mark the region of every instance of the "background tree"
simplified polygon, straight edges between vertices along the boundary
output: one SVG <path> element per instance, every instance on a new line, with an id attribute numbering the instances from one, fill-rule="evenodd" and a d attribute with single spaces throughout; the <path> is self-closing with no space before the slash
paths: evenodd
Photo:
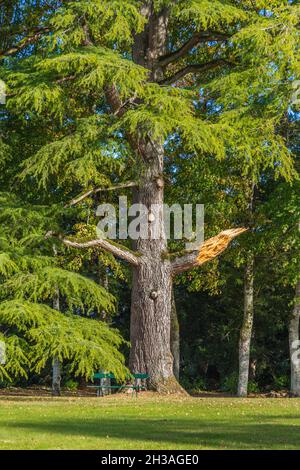
<path id="1" fill-rule="evenodd" d="M 124 378 L 126 371 L 122 354 L 118 351 L 123 342 L 120 335 L 103 322 L 88 318 L 106 310 L 108 312 L 115 308 L 114 298 L 95 282 L 80 275 L 62 268 L 59 264 L 60 260 L 47 254 L 52 247 L 44 237 L 45 227 L 49 220 L 41 207 L 32 207 L 30 211 L 16 199 L 13 207 L 12 195 L 3 195 L 1 202 L 1 288 L 0 321 L 3 330 L 2 339 L 7 345 L 8 353 L 7 363 L 1 366 L 1 378 L 10 379 L 17 376 L 27 377 L 29 370 L 40 373 L 49 361 L 57 360 L 61 363 L 67 362 L 75 375 L 80 375 L 88 379 L 100 368 L 107 368 L 114 371 L 118 378 Z M 59 295 L 62 304 L 59 310 L 56 304 L 52 309 L 52 299 Z M 44 244 L 44 253 L 40 248 Z"/>
<path id="2" fill-rule="evenodd" d="M 251 228 L 245 236 L 237 241 L 225 256 L 224 262 L 229 261 L 238 278 L 240 269 L 243 265 L 248 276 L 244 277 L 244 317 L 240 333 L 239 375 L 236 384 L 240 396 L 247 396 L 249 373 L 252 382 L 254 378 L 257 359 L 250 351 L 255 306 L 261 301 L 260 296 L 261 284 L 280 283 L 280 278 L 267 274 L 265 263 L 268 258 L 272 264 L 278 262 L 282 252 L 282 233 L 284 232 L 283 221 L 290 226 L 295 219 L 295 209 L 298 204 L 293 201 L 294 210 L 291 211 L 291 193 L 289 184 L 283 183 L 284 179 L 278 177 L 272 168 L 265 168 L 253 158 L 251 165 L 242 164 L 235 154 L 228 169 L 229 154 L 226 161 L 214 165 L 207 155 L 203 161 L 192 161 L 191 156 L 183 153 L 178 155 L 172 155 L 169 165 L 170 177 L 177 183 L 166 192 L 171 201 L 176 201 L 182 204 L 189 202 L 196 203 L 201 201 L 206 207 L 206 230 L 218 230 L 219 226 L 239 224 Z M 219 294 L 228 295 L 226 291 L 229 279 L 228 272 L 218 269 L 218 262 L 210 265 L 205 269 L 196 270 L 181 277 L 181 282 L 191 291 L 208 291 L 213 295 Z M 275 189 L 282 186 L 288 196 L 274 203 Z M 297 163 L 297 148 L 291 142 L 291 134 L 288 141 Z M 248 155 L 256 151 L 258 142 L 254 146 L 249 148 Z M 283 120 L 290 128 L 295 127 L 295 122 Z M 257 265 L 255 277 L 253 267 L 255 258 Z M 290 228 L 290 232 L 296 240 L 296 233 Z M 232 306 L 228 305 L 229 315 L 232 315 Z M 295 253 L 295 259 L 299 260 L 299 255 Z M 211 357 L 217 357 L 212 352 Z M 274 217 L 274 222 L 269 226 Z"/>

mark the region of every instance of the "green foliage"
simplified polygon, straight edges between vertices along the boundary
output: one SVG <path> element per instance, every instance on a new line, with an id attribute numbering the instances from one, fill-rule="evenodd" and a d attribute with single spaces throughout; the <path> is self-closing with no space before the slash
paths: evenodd
<path id="1" fill-rule="evenodd" d="M 275 376 L 274 379 L 274 387 L 276 390 L 280 390 L 288 388 L 289 384 L 289 377 L 286 375 L 282 375 L 278 376 Z"/>
<path id="2" fill-rule="evenodd" d="M 111 313 L 115 307 L 113 297 L 103 288 L 94 282 L 76 273 L 72 272 L 56 267 L 47 267 L 41 270 L 30 273 L 21 273 L 12 277 L 3 284 L 3 289 L 7 294 L 17 298 L 26 298 L 33 302 L 44 301 L 51 301 L 57 292 L 63 297 L 68 308 L 72 310 L 76 308 L 85 311 L 89 314 L 92 312 L 104 310 Z"/>
<path id="3" fill-rule="evenodd" d="M 30 362 L 28 356 L 28 350 L 29 350 L 27 342 L 22 338 L 16 335 L 12 335 L 8 337 L 0 333 L 0 339 L 5 345 L 5 364 L 0 364 L 0 381 L 2 382 L 6 380 L 10 381 L 12 377 L 17 378 L 24 377 L 22 378 L 27 378 L 27 373 L 28 367 Z"/>
<path id="4" fill-rule="evenodd" d="M 140 32 L 143 28 L 145 21 L 139 10 L 139 1 L 135 0 L 127 0 L 120 2 L 116 0 L 83 0 L 85 1 L 70 2 L 65 6 L 63 6 L 51 20 L 51 23 L 54 27 L 56 31 L 51 41 L 55 46 L 72 47 L 80 45 L 86 38 L 84 30 L 84 26 L 88 24 L 91 36 L 94 41 L 103 45 L 108 45 L 116 44 L 120 46 L 129 46 L 132 42 L 132 31 Z"/>
<path id="5" fill-rule="evenodd" d="M 221 388 L 224 392 L 228 392 L 234 394 L 236 393 L 238 385 L 238 375 L 235 373 L 231 373 L 233 374 L 226 376 L 221 386 Z"/>
<path id="6" fill-rule="evenodd" d="M 110 183 L 109 175 L 113 174 L 120 175 L 124 170 L 124 157 L 117 158 L 118 146 L 118 142 L 113 141 L 112 135 L 107 143 L 103 142 L 108 132 L 109 121 L 106 118 L 94 117 L 79 120 L 75 131 L 59 140 L 50 143 L 41 148 L 35 155 L 23 163 L 24 170 L 21 175 L 22 179 L 30 175 L 34 176 L 38 180 L 41 187 L 46 188 L 49 184 L 51 178 L 56 177 L 58 184 L 72 185 L 73 181 L 81 183 L 84 186 L 88 186 L 91 182 L 100 186 L 108 186 Z"/>
<path id="7" fill-rule="evenodd" d="M 12 380 L 19 377 L 27 378 L 29 373 L 41 374 L 43 369 L 56 357 L 68 363 L 72 373 L 89 379 L 94 371 L 102 367 L 115 371 L 117 378 L 123 378 L 126 373 L 123 356 L 118 349 L 125 343 L 118 332 L 97 319 L 85 318 L 78 315 L 91 315 L 95 317 L 104 314 L 111 315 L 115 310 L 115 298 L 93 280 L 61 267 L 62 259 L 58 256 L 53 256 L 53 242 L 45 240 L 46 227 L 54 221 L 51 217 L 52 209 L 41 206 L 30 206 L 23 203 L 7 194 L 1 194 L 1 231 L 0 246 L 2 251 L 0 255 L 1 292 L 0 313 L 0 326 L 5 333 L 0 337 L 6 343 L 7 357 L 6 364 L 0 367 L 0 380 Z M 63 313 L 49 307 L 58 294 L 61 301 Z"/>
<path id="8" fill-rule="evenodd" d="M 67 389 L 72 391 L 76 391 L 78 388 L 78 382 L 77 382 L 74 380 L 70 379 L 64 382 L 64 387 Z"/>
<path id="9" fill-rule="evenodd" d="M 2 337 L 7 345 L 7 354 L 8 360 L 6 365 L 2 366 L 2 373 L 6 378 L 20 374 L 26 377 L 26 371 L 22 364 L 28 365 L 39 374 L 51 359 L 55 357 L 62 361 L 68 361 L 72 372 L 77 376 L 81 375 L 88 380 L 92 376 L 94 371 L 102 368 L 113 371 L 118 379 L 123 379 L 126 374 L 123 355 L 117 351 L 124 341 L 119 334 L 105 323 L 95 320 L 88 319 L 78 316 L 63 314 L 45 305 L 18 300 L 13 300 L 0 303 L 0 322 L 7 327 L 16 329 L 24 340 L 14 336 Z M 24 347 L 20 348 L 20 341 L 26 341 L 27 355 L 24 354 Z"/>
<path id="10" fill-rule="evenodd" d="M 15 262 L 11 259 L 8 253 L 0 253 L 0 274 L 5 277 L 7 277 L 11 274 L 13 273 L 17 270 L 17 266 Z"/>
<path id="11" fill-rule="evenodd" d="M 188 390 L 192 395 L 195 394 L 205 391 L 208 389 L 207 384 L 205 379 L 199 377 L 194 380 L 190 377 L 184 376 L 186 377 L 181 378 L 180 382 L 184 389 Z"/>
<path id="12" fill-rule="evenodd" d="M 54 138 L 26 161 L 23 176 L 34 176 L 44 188 L 55 175 L 58 184 L 66 184 L 66 179 L 79 182 L 86 187 L 91 181 L 95 184 L 107 184 L 109 173 L 122 173 L 122 165 L 112 156 L 119 152 L 127 156 L 131 154 L 119 145 L 125 132 L 137 135 L 139 139 L 151 135 L 152 139 L 164 141 L 179 133 L 186 152 L 211 153 L 222 159 L 230 151 L 238 158 L 245 174 L 250 173 L 256 177 L 269 166 L 289 180 L 294 176 L 292 159 L 283 138 L 275 131 L 286 112 L 286 103 L 292 93 L 292 79 L 299 71 L 297 48 L 299 9 L 297 5 L 288 6 L 282 2 L 275 2 L 271 14 L 261 13 L 263 2 L 248 2 L 244 6 L 234 1 L 221 1 L 191 0 L 171 7 L 171 14 L 183 25 L 187 22 L 189 29 L 204 30 L 221 28 L 233 38 L 227 42 L 224 58 L 233 66 L 211 75 L 203 74 L 199 82 L 196 75 L 188 91 L 185 84 L 167 87 L 148 81 L 149 71 L 133 62 L 130 56 L 124 53 L 123 43 L 129 44 L 133 39 L 132 31 L 141 31 L 146 21 L 139 12 L 139 2 L 127 1 L 119 5 L 107 1 L 70 2 L 51 20 L 59 40 L 59 49 L 54 56 L 49 52 L 47 58 L 24 59 L 20 70 L 7 71 L 7 80 L 12 92 L 19 91 L 8 102 L 8 108 L 40 115 L 50 114 L 57 119 L 63 134 L 60 139 Z M 104 104 L 105 92 L 108 86 L 114 86 L 126 112 L 115 123 Z M 200 48 L 185 59 L 185 65 L 196 60 L 216 60 L 221 58 L 218 48 L 207 51 Z M 203 99 L 210 102 L 211 111 L 202 112 Z M 205 94 L 198 93 L 205 82 Z M 162 8 L 162 3 L 158 2 L 156 8 Z M 91 37 L 85 45 L 87 34 Z M 104 165 L 106 172 L 99 170 Z M 101 28 L 108 30 L 105 35 Z"/>
<path id="13" fill-rule="evenodd" d="M 225 378 L 221 387 L 223 391 L 228 392 L 232 394 L 236 394 L 238 383 L 238 376 L 235 372 Z M 259 389 L 258 385 L 255 381 L 249 380 L 248 385 L 248 393 L 259 393 Z"/>
<path id="14" fill-rule="evenodd" d="M 93 90 L 93 92 L 102 91 L 104 84 L 113 83 L 118 86 L 121 99 L 127 97 L 135 92 L 139 93 L 142 89 L 142 85 L 147 75 L 146 70 L 123 57 L 118 52 L 102 47 L 93 47 L 89 46 L 70 53 L 39 61 L 36 65 L 37 71 L 47 77 L 47 74 L 61 78 L 75 75 L 76 83 L 82 93 Z"/>
<path id="15" fill-rule="evenodd" d="M 218 28 L 222 26 L 222 24 L 230 25 L 247 19 L 249 16 L 243 9 L 234 5 L 235 2 L 230 1 L 210 0 L 189 0 L 184 2 L 178 2 L 178 4 L 175 8 L 175 14 L 177 19 L 184 22 L 193 23 L 198 31 L 213 28 Z"/>

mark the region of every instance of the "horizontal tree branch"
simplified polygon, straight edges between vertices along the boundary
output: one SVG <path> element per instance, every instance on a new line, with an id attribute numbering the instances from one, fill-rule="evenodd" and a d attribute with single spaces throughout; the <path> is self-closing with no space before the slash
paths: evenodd
<path id="1" fill-rule="evenodd" d="M 5 33 L 5 38 L 16 36 L 24 36 L 23 40 L 24 38 L 25 40 L 26 36 L 31 36 L 37 33 L 41 33 L 46 32 L 47 34 L 50 30 L 50 28 L 46 26 L 39 26 L 31 27 L 29 28 L 25 26 L 21 26 L 20 24 L 15 24 L 9 23 L 11 24 L 2 25 L 2 33 L 6 32 Z M 0 4 L 1 6 L 1 1 Z"/>
<path id="2" fill-rule="evenodd" d="M 231 241 L 238 236 L 248 230 L 244 228 L 238 228 L 236 229 L 231 229 L 223 231 L 218 235 L 207 240 L 200 246 L 199 250 L 193 251 L 181 256 L 174 259 L 171 264 L 172 272 L 174 275 L 179 274 L 186 271 L 204 264 L 220 255 L 228 246 Z"/>
<path id="3" fill-rule="evenodd" d="M 211 70 L 223 65 L 228 65 L 232 66 L 233 64 L 228 61 L 224 59 L 215 59 L 215 60 L 202 64 L 194 64 L 188 65 L 181 69 L 171 76 L 165 79 L 160 82 L 161 85 L 170 85 L 185 77 L 187 75 L 191 73 L 195 73 L 204 72 Z"/>
<path id="4" fill-rule="evenodd" d="M 126 261 L 134 266 L 139 266 L 140 262 L 139 254 L 127 250 L 120 245 L 112 243 L 109 241 L 104 239 L 100 239 L 90 240 L 86 242 L 81 242 L 69 240 L 69 239 L 64 237 L 60 234 L 51 231 L 46 234 L 45 238 L 49 238 L 54 237 L 60 239 L 65 245 L 69 247 L 78 249 L 91 248 L 99 248 L 104 250 L 112 254 L 117 257 Z"/>
<path id="5" fill-rule="evenodd" d="M 136 182 L 127 182 L 129 183 L 125 183 L 105 188 L 94 188 L 81 195 L 76 198 L 72 199 L 69 203 L 64 206 L 65 208 L 74 206 L 75 205 L 81 202 L 85 199 L 93 194 L 97 194 L 97 193 L 113 191 L 121 189 L 125 189 L 138 186 Z"/>
<path id="6" fill-rule="evenodd" d="M 230 35 L 224 33 L 211 31 L 204 32 L 198 32 L 193 35 L 184 45 L 177 50 L 162 57 L 159 60 L 160 65 L 164 67 L 182 58 L 191 50 L 199 44 L 212 41 L 224 41 L 229 39 Z"/>
<path id="7" fill-rule="evenodd" d="M 55 83 L 60 84 L 70 81 L 72 81 L 76 79 L 76 75 L 72 75 L 70 76 L 64 77 L 57 79 Z"/>
<path id="8" fill-rule="evenodd" d="M 47 33 L 50 32 L 50 28 L 37 28 L 34 33 L 23 39 L 17 44 L 16 45 L 9 48 L 10 49 L 0 51 L 0 57 L 5 57 L 13 55 L 19 52 L 29 45 L 33 43 L 39 39 L 42 35 Z"/>

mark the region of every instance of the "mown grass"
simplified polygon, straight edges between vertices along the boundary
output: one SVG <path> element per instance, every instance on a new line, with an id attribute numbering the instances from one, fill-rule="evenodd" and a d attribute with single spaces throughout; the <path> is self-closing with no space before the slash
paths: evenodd
<path id="1" fill-rule="evenodd" d="M 0 449 L 96 449 L 100 450 L 135 449 L 158 450 L 179 449 L 300 449 L 300 399 L 265 399 L 261 398 L 247 399 L 223 398 L 175 398 L 165 397 L 161 398 L 142 393 L 138 399 L 127 396 L 116 396 L 105 398 L 78 398 L 44 399 L 0 398 Z"/>

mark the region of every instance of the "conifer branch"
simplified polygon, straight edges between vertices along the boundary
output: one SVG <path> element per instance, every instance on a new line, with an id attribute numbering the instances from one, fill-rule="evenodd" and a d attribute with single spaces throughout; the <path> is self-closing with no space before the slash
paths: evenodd
<path id="1" fill-rule="evenodd" d="M 170 85 L 185 77 L 187 75 L 191 73 L 199 73 L 208 71 L 216 68 L 223 65 L 227 65 L 231 66 L 234 64 L 224 59 L 215 59 L 215 60 L 202 64 L 194 64 L 188 65 L 182 69 L 181 69 L 171 76 L 165 79 L 160 82 L 161 85 Z"/>
<path id="2" fill-rule="evenodd" d="M 248 230 L 244 228 L 238 228 L 236 229 L 231 229 L 223 231 L 218 235 L 207 240 L 199 247 L 199 250 L 188 252 L 182 256 L 176 258 L 171 262 L 172 272 L 174 275 L 179 274 L 186 271 L 204 264 L 220 255 L 228 246 L 231 241 L 238 236 Z"/>
<path id="3" fill-rule="evenodd" d="M 105 93 L 106 99 L 114 115 L 118 117 L 122 117 L 125 112 L 124 106 L 119 96 L 118 90 L 117 89 L 115 85 L 110 85 L 112 86 L 106 86 L 105 89 Z"/>
<path id="4" fill-rule="evenodd" d="M 126 112 L 126 106 L 130 101 L 131 105 L 136 100 L 135 96 L 128 101 L 124 104 L 121 100 L 117 89 L 115 85 L 105 86 L 105 94 L 106 100 L 111 109 L 112 114 L 120 119 Z M 125 134 L 128 141 L 134 151 L 136 151 L 138 147 L 136 138 L 129 132 L 126 132 Z"/>
<path id="5" fill-rule="evenodd" d="M 81 202 L 85 199 L 93 194 L 97 194 L 97 193 L 113 191 L 121 189 L 125 189 L 133 187 L 137 187 L 139 185 L 135 182 L 129 182 L 121 184 L 105 188 L 94 188 L 81 195 L 76 198 L 72 199 L 69 203 L 64 206 L 66 208 L 76 205 Z"/>
<path id="6" fill-rule="evenodd" d="M 55 237 L 61 240 L 63 244 L 72 248 L 82 249 L 85 248 L 98 248 L 102 249 L 127 262 L 134 266 L 138 266 L 140 263 L 139 254 L 137 251 L 136 253 L 125 249 L 122 245 L 114 243 L 105 239 L 100 239 L 102 238 L 87 241 L 85 242 L 72 241 L 55 232 L 49 231 L 45 236 L 45 238 Z"/>
<path id="7" fill-rule="evenodd" d="M 198 32 L 193 35 L 182 47 L 177 50 L 162 57 L 159 60 L 160 65 L 164 67 L 180 59 L 185 56 L 188 52 L 201 43 L 213 41 L 225 41 L 232 37 L 228 34 L 223 33 L 219 32 L 207 31 L 205 32 Z"/>
<path id="8" fill-rule="evenodd" d="M 35 34 L 30 35 L 22 40 L 21 39 L 20 43 L 6 50 L 4 50 L 0 51 L 0 57 L 7 57 L 15 54 L 19 52 L 29 45 L 33 43 L 39 39 L 42 35 L 47 33 L 50 32 L 50 28 L 39 28 L 33 33 Z"/>
<path id="9" fill-rule="evenodd" d="M 63 77 L 57 80 L 56 81 L 57 84 L 61 84 L 67 82 L 67 81 L 71 81 L 76 79 L 76 75 L 70 75 L 72 76 Z"/>
<path id="10" fill-rule="evenodd" d="M 126 109 L 125 109 L 127 106 L 136 104 L 137 96 L 136 92 L 133 97 L 130 98 L 123 103 L 121 104 L 120 108 L 115 111 L 114 114 L 115 116 L 120 117 L 124 114 L 124 109 L 126 112 Z"/>

